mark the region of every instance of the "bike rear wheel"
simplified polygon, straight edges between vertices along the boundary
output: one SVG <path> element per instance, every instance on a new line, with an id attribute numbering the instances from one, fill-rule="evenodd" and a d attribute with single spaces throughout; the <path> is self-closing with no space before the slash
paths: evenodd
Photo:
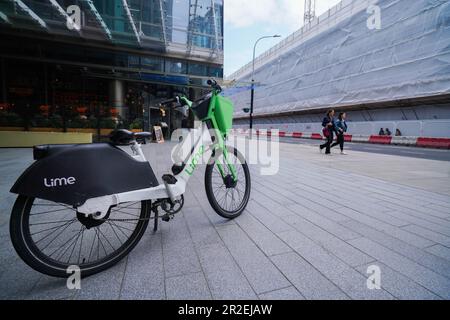
<path id="1" fill-rule="evenodd" d="M 213 155 L 206 167 L 205 178 L 205 185 L 207 197 L 210 204 L 217 213 L 224 218 L 231 219 L 238 217 L 245 209 L 250 198 L 251 182 L 249 169 L 245 159 L 241 153 L 233 147 L 227 146 L 228 161 L 235 166 L 236 171 L 237 181 L 232 181 L 231 172 L 226 163 L 222 153 Z M 225 173 L 225 178 L 223 178 L 218 168 L 217 163 L 221 163 Z"/>
<path id="2" fill-rule="evenodd" d="M 13 245 L 20 257 L 32 268 L 47 275 L 58 277 L 69 277 L 67 271 L 70 265 L 79 267 L 82 276 L 88 276 L 104 270 L 114 265 L 127 255 L 136 245 L 144 233 L 148 224 L 151 212 L 150 201 L 124 203 L 111 207 L 104 219 L 97 220 L 79 213 L 69 205 L 19 195 L 13 207 L 10 223 L 10 234 Z"/>

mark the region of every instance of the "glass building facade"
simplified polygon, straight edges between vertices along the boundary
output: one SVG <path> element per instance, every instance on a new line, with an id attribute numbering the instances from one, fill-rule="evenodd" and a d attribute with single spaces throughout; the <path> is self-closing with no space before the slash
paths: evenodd
<path id="1" fill-rule="evenodd" d="M 174 112 L 159 109 L 158 102 L 177 94 L 184 94 L 193 99 L 199 96 L 206 87 L 207 78 L 223 78 L 223 0 L 0 0 L 0 128 L 19 130 L 40 130 L 63 131 L 92 130 L 100 136 L 115 127 L 149 130 L 152 125 L 160 124 L 168 132 L 179 127 L 192 125 L 192 116 L 187 122 Z"/>

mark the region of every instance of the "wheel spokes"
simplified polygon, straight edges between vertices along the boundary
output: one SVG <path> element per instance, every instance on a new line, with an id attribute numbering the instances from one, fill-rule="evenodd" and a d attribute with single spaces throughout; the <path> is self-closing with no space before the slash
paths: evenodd
<path id="1" fill-rule="evenodd" d="M 97 220 L 90 216 L 78 216 L 76 210 L 68 205 L 51 202 L 41 203 L 46 200 L 36 199 L 31 208 L 28 217 L 28 227 L 31 240 L 41 254 L 59 263 L 68 265 L 73 264 L 79 265 L 96 263 L 118 251 L 133 235 L 141 219 L 142 210 L 140 201 L 136 202 L 126 203 L 112 207 L 105 218 Z"/>
<path id="2" fill-rule="evenodd" d="M 247 183 L 242 164 L 236 154 L 229 152 L 228 154 L 231 164 L 234 165 L 237 179 L 234 186 L 226 183 L 219 170 L 217 165 L 218 163 L 222 165 L 225 176 L 231 175 L 231 172 L 222 155 L 217 159 L 215 164 L 213 164 L 213 169 L 211 175 L 211 189 L 217 203 L 223 210 L 230 212 L 237 210 L 241 206 L 244 199 L 245 191 L 245 184 Z"/>

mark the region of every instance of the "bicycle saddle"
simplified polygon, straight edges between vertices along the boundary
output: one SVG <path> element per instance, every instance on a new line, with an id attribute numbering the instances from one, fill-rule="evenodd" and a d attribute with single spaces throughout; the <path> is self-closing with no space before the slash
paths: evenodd
<path id="1" fill-rule="evenodd" d="M 142 132 L 134 133 L 128 130 L 124 129 L 119 129 L 112 131 L 109 136 L 109 138 L 114 145 L 129 145 L 131 141 L 135 140 L 136 139 L 143 139 L 151 137 L 151 133 L 147 132 Z"/>

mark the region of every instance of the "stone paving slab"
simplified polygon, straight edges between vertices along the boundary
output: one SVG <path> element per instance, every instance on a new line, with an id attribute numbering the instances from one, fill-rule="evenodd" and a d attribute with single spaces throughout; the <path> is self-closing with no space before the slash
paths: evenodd
<path id="1" fill-rule="evenodd" d="M 271 258 L 274 263 L 286 276 L 289 280 L 306 299 L 341 299 L 345 300 L 349 298 L 340 288 L 304 259 L 298 253 L 288 253 L 275 256 Z"/>
<path id="2" fill-rule="evenodd" d="M 102 273 L 83 279 L 81 290 L 67 290 L 64 280 L 44 276 L 31 269 L 18 258 L 9 239 L 9 215 L 16 196 L 8 192 L 14 181 L 32 161 L 32 149 L 0 149 L 0 299 L 298 299 L 450 299 L 450 196 L 443 184 L 450 185 L 450 163 L 446 162 L 355 152 L 345 157 L 337 155 L 326 157 L 320 154 L 316 147 L 291 144 L 280 144 L 280 168 L 275 176 L 262 176 L 258 165 L 251 165 L 252 185 L 251 201 L 243 215 L 231 222 L 217 215 L 209 205 L 204 190 L 204 166 L 199 166 L 189 184 L 185 197 L 185 208 L 170 223 L 161 222 L 159 230 L 155 234 L 150 225 L 137 247 L 117 265 Z M 170 167 L 170 151 L 174 144 L 168 142 L 163 144 L 146 144 L 144 150 L 159 179 Z M 367 269 L 377 265 L 381 271 L 381 290 L 367 289 Z M 438 174 L 439 179 L 434 186 L 432 181 Z M 420 182 L 417 177 L 425 178 L 425 182 Z M 415 178 L 408 176 L 411 171 Z"/>
<path id="3" fill-rule="evenodd" d="M 207 282 L 203 273 L 202 272 L 198 272 L 170 278 L 166 278 L 166 285 L 167 299 L 180 300 L 209 300 L 212 298 Z"/>

